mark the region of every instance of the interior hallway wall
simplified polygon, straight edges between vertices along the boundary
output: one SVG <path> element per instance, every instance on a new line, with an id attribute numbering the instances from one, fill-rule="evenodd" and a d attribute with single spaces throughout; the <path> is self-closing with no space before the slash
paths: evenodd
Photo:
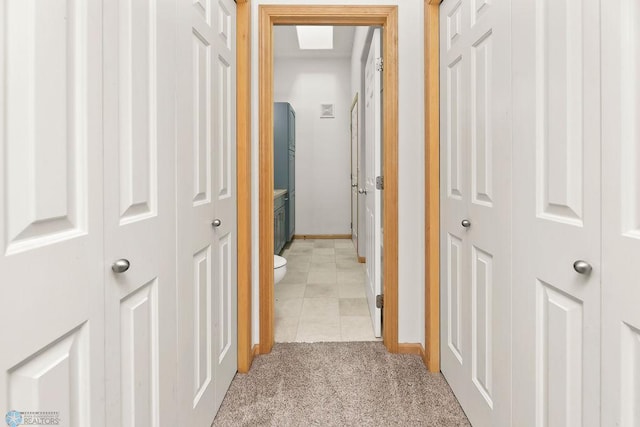
<path id="1" fill-rule="evenodd" d="M 275 58 L 274 63 L 274 102 L 290 102 L 296 113 L 296 213 L 295 234 L 350 234 L 350 134 L 349 130 L 350 112 L 350 59 L 293 59 Z M 334 104 L 334 118 L 320 118 L 321 104 Z"/>
<path id="2" fill-rule="evenodd" d="M 398 5 L 399 19 L 398 37 L 399 49 L 398 55 L 399 61 L 399 207 L 399 342 L 424 343 L 424 190 L 424 45 L 423 0 L 256 0 L 251 2 L 252 72 L 252 192 L 253 306 L 253 343 L 259 342 L 259 267 L 258 250 L 259 246 L 258 207 L 258 126 L 259 122 L 258 81 L 258 29 L 259 6 L 265 4 L 284 4 L 387 5 L 391 4 Z"/>

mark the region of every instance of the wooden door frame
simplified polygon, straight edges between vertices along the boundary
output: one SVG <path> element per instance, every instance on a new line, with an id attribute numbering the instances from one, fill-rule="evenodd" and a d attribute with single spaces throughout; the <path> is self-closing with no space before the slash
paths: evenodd
<path id="1" fill-rule="evenodd" d="M 383 278 L 385 303 L 383 309 L 384 320 L 383 341 L 388 350 L 394 353 L 398 351 L 398 220 L 397 188 L 398 108 L 397 54 L 397 29 L 398 23 L 397 6 L 360 6 L 260 5 L 258 23 L 259 31 L 259 213 L 259 251 L 260 337 L 257 354 L 270 353 L 274 343 L 273 220 L 273 25 L 359 25 L 384 27 L 383 43 L 385 95 L 383 100 L 385 119 L 383 138 L 385 189 L 383 193 L 385 238 L 383 261 Z"/>
<path id="2" fill-rule="evenodd" d="M 248 372 L 255 354 L 268 353 L 273 345 L 273 258 L 260 263 L 260 291 L 267 287 L 268 301 L 260 300 L 260 344 L 252 349 L 252 299 L 251 150 L 251 0 L 237 0 L 237 124 L 238 230 L 238 372 Z M 440 278 L 439 219 L 439 184 L 439 7 L 442 0 L 424 0 L 425 124 L 425 339 L 424 363 L 431 372 L 440 372 L 440 318 L 439 295 Z M 389 8 L 367 8 L 364 19 L 361 15 L 352 16 L 352 7 L 334 6 L 327 8 L 320 6 L 306 6 L 316 10 L 316 19 L 323 21 L 333 18 L 339 18 L 339 24 L 352 25 L 354 20 L 360 25 L 371 25 L 368 20 L 392 20 L 397 43 L 397 9 L 393 7 L 393 17 L 389 15 Z M 395 182 L 385 181 L 388 189 L 390 184 L 396 187 L 393 203 L 395 207 L 393 226 L 396 238 L 392 253 L 396 268 L 390 275 L 395 282 L 395 294 L 384 295 L 388 306 L 393 302 L 395 314 L 390 333 L 385 338 L 388 349 L 398 352 L 397 328 L 397 174 Z M 308 22 L 309 15 L 281 15 L 291 11 L 291 6 L 262 6 L 260 16 L 261 33 L 267 28 L 271 29 L 275 15 L 263 12 L 263 8 L 275 12 L 274 8 L 280 8 L 281 19 Z M 260 126 L 260 162 L 272 157 L 272 133 Z M 393 137 L 397 148 L 397 62 L 385 62 L 389 71 L 391 64 L 396 78 L 396 103 L 392 106 L 396 119 Z M 266 180 L 260 180 L 260 207 L 264 198 L 272 213 L 273 201 L 270 194 L 265 194 Z M 260 252 L 273 253 L 273 238 L 266 239 L 260 234 Z M 267 68 L 272 72 L 273 60 L 271 55 L 267 58 L 260 54 L 261 76 Z M 260 105 L 264 103 L 264 98 L 272 98 L 272 85 L 268 87 L 260 86 Z M 261 125 L 272 121 L 272 112 L 260 109 Z M 264 316 L 272 316 L 267 324 L 271 331 L 264 334 L 263 321 Z M 367 13 L 373 9 L 386 9 L 382 17 Z M 270 225 L 266 219 L 261 217 L 260 222 L 261 230 Z M 266 41 L 261 34 L 259 46 L 262 54 Z M 270 191 L 273 177 L 271 163 L 270 170 Z M 397 172 L 397 150 L 395 152 L 394 164 Z M 340 13 L 329 14 L 329 9 Z M 270 31 L 268 41 L 272 43 Z M 391 349 L 390 342 L 395 344 Z"/>
<path id="3" fill-rule="evenodd" d="M 236 80 L 237 84 L 236 93 L 236 105 L 237 197 L 237 319 L 238 371 L 242 373 L 248 372 L 253 361 L 251 320 L 252 304 L 252 273 L 251 172 L 251 4 L 249 0 L 236 0 Z"/>
<path id="4" fill-rule="evenodd" d="M 440 186 L 439 109 L 439 9 L 442 0 L 424 0 L 424 37 L 425 87 L 425 343 L 424 362 L 430 372 L 440 372 L 440 245 L 440 225 L 439 221 L 440 211 L 439 190 Z"/>

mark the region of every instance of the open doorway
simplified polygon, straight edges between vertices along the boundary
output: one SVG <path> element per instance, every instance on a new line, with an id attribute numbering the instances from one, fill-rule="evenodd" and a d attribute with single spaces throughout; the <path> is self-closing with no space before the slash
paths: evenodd
<path id="1" fill-rule="evenodd" d="M 381 28 L 372 26 L 306 26 L 278 25 L 274 27 L 273 106 L 274 126 L 273 141 L 274 169 L 274 247 L 276 272 L 287 272 L 275 275 L 275 342 L 356 341 L 371 341 L 382 338 L 382 310 L 376 303 L 381 290 L 381 186 L 376 189 L 376 177 L 381 176 L 382 87 L 381 82 Z"/>
<path id="2" fill-rule="evenodd" d="M 385 346 L 392 352 L 398 351 L 397 326 L 397 164 L 398 115 L 397 92 L 397 6 L 372 7 L 354 6 L 265 6 L 259 8 L 260 43 L 259 50 L 260 158 L 259 236 L 260 276 L 260 342 L 257 353 L 269 353 L 274 342 L 274 287 L 273 283 L 274 261 L 274 244 L 273 113 L 274 92 L 273 85 L 274 58 L 273 53 L 273 25 L 365 25 L 380 26 L 384 30 L 381 37 L 382 57 L 384 65 L 381 75 L 385 93 L 381 108 L 383 112 L 385 125 L 382 131 L 382 145 L 385 155 L 381 162 L 384 190 L 380 191 L 382 208 L 381 215 L 384 232 L 384 245 L 381 250 L 382 256 L 381 274 L 383 286 L 384 304 L 382 309 L 385 321 L 382 333 Z M 239 325 L 240 330 L 249 325 Z"/>

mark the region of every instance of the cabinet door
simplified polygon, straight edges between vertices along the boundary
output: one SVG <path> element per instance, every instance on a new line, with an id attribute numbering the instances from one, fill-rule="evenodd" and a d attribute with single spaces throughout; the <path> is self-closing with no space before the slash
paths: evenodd
<path id="1" fill-rule="evenodd" d="M 288 205 L 289 207 L 287 219 L 287 227 L 286 238 L 287 242 L 292 240 L 295 230 L 295 192 L 292 192 L 289 196 Z"/>
<path id="2" fill-rule="evenodd" d="M 285 220 L 285 210 L 284 206 L 277 209 L 274 213 L 274 251 L 277 255 L 281 251 L 284 246 L 285 242 L 286 235 Z"/>
<path id="3" fill-rule="evenodd" d="M 278 213 L 279 215 L 279 209 L 278 209 L 274 211 L 274 253 L 279 253 L 280 236 L 281 234 L 280 227 L 280 223 Z"/>
<path id="4" fill-rule="evenodd" d="M 295 112 L 292 107 L 288 104 L 288 142 L 289 150 L 295 151 Z"/>

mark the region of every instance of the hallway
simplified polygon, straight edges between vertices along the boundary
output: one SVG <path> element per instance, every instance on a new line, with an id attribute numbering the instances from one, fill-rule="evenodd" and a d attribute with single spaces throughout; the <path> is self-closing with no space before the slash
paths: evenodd
<path id="1" fill-rule="evenodd" d="M 213 425 L 217 426 L 306 426 L 310 425 L 333 426 L 435 426 L 439 427 L 470 426 L 469 422 L 441 373 L 428 373 L 419 355 L 389 354 L 380 342 L 343 342 L 339 343 L 277 343 L 270 354 L 258 356 L 248 374 L 236 374 Z"/>
<path id="2" fill-rule="evenodd" d="M 348 239 L 309 239 L 305 240 L 295 239 L 282 255 L 287 259 L 287 273 L 283 281 L 275 285 L 275 342 L 358 341 L 375 341 L 365 292 L 365 275 L 364 264 L 359 263 L 352 241 Z"/>

